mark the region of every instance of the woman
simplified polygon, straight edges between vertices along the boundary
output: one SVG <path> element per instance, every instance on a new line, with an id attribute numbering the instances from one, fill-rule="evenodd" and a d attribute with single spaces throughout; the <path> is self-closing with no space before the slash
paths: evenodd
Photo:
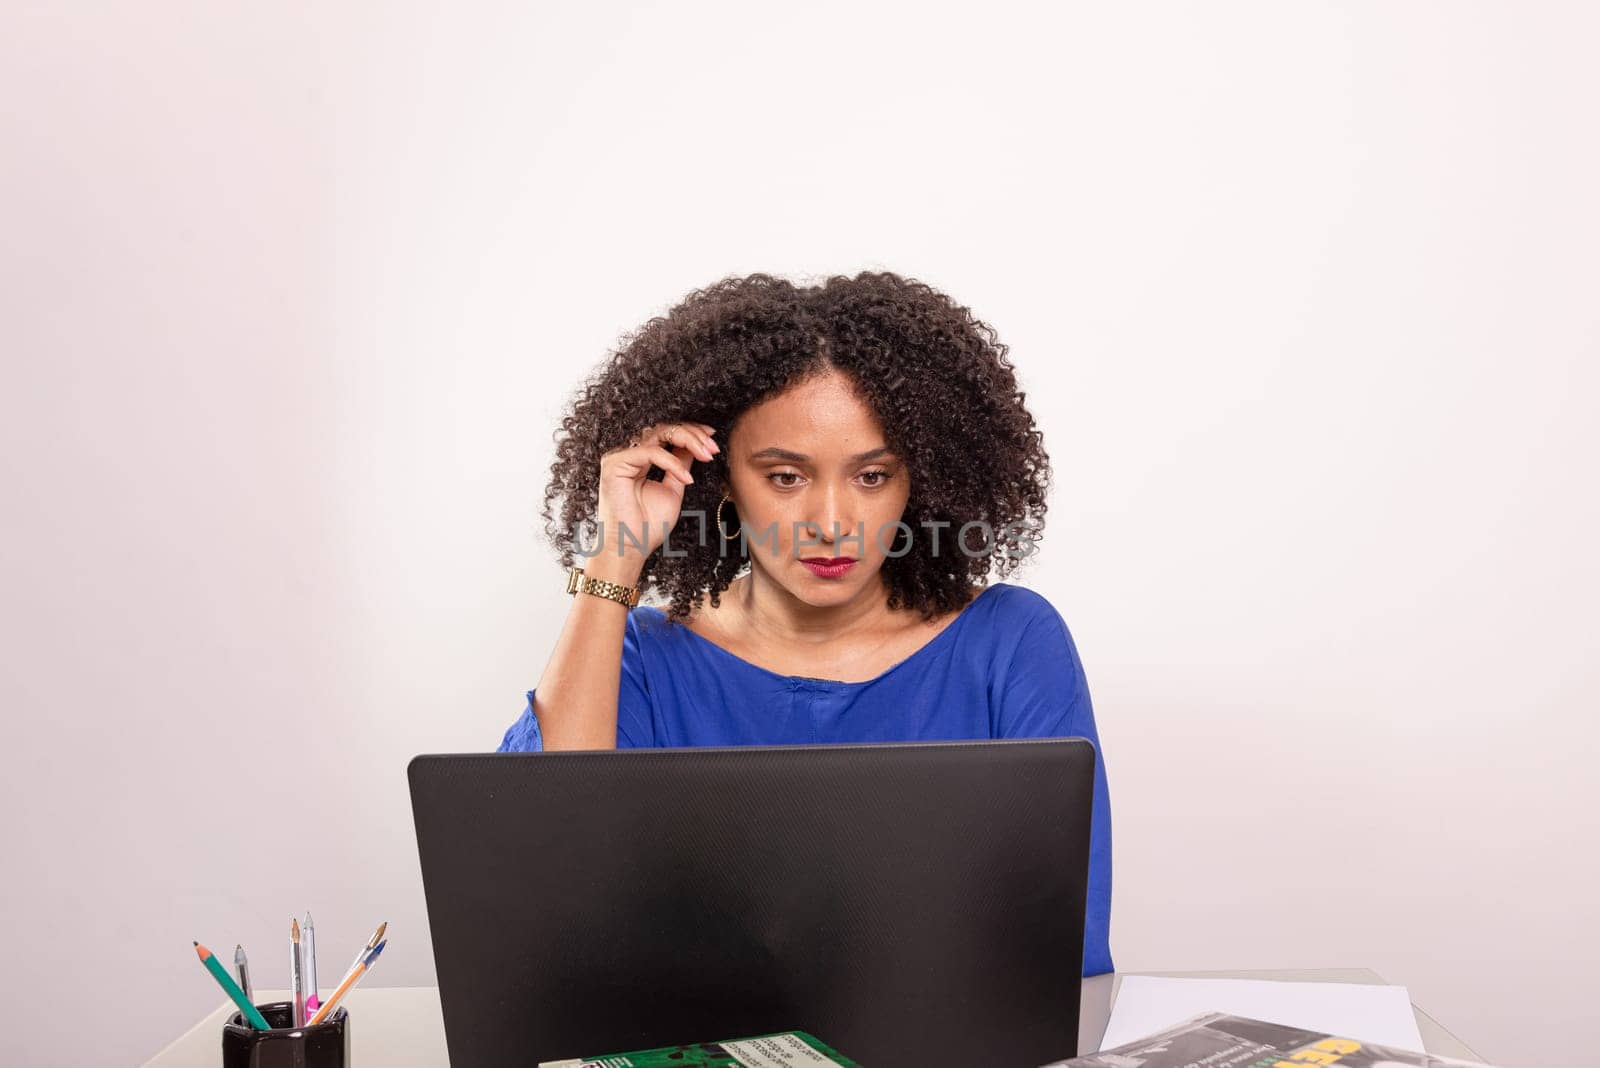
<path id="1" fill-rule="evenodd" d="M 1048 600 L 1023 586 L 986 582 L 991 569 L 1004 579 L 1032 551 L 1046 507 L 1049 459 L 995 331 L 927 285 L 888 273 L 863 273 L 804 288 L 765 274 L 727 279 L 695 292 L 638 331 L 584 387 L 563 420 L 542 513 L 575 595 L 550 661 L 499 751 L 752 744 L 794 744 L 1074 736 L 1099 742 L 1086 680 L 1069 628 Z M 1104 762 L 1097 756 L 1083 974 L 1110 972 L 1111 832 Z M 645 587 L 665 595 L 667 607 L 634 606 Z"/>

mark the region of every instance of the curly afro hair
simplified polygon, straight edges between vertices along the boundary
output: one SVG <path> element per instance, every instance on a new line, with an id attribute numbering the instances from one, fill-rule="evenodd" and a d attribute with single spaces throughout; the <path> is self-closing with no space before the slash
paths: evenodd
<path id="1" fill-rule="evenodd" d="M 594 525 L 602 454 L 625 445 L 640 429 L 662 421 L 692 421 L 716 426 L 720 442 L 744 411 L 813 375 L 835 369 L 847 375 L 880 422 L 888 445 L 906 464 L 910 496 L 902 520 L 915 532 L 940 523 L 938 552 L 929 537 L 912 535 L 910 548 L 883 561 L 889 609 L 910 608 L 929 620 L 965 606 L 993 569 L 1004 579 L 1032 552 L 1043 525 L 1050 474 L 1048 456 L 1006 353 L 994 330 L 929 285 L 888 272 L 864 272 L 803 287 L 765 273 L 723 279 L 690 293 L 675 306 L 628 335 L 574 396 L 554 436 L 557 446 L 542 507 L 546 535 L 560 552 L 563 568 L 574 567 L 580 529 Z M 713 607 L 745 564 L 744 553 L 723 552 L 716 536 L 701 538 L 701 516 L 713 516 L 729 474 L 724 450 L 686 490 L 679 522 L 671 532 L 672 557 L 657 548 L 643 564 L 640 586 L 669 600 L 668 617 L 681 622 L 709 593 Z M 906 544 L 899 536 L 888 549 L 897 554 Z"/>

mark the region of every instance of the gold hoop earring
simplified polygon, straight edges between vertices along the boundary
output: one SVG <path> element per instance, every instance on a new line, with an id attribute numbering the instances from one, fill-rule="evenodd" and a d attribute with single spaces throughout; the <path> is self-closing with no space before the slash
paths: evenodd
<path id="1" fill-rule="evenodd" d="M 720 535 L 724 541 L 729 541 L 736 540 L 740 535 L 741 529 L 736 529 L 733 535 L 728 535 L 724 530 L 723 518 L 722 511 L 725 504 L 729 503 L 730 499 L 729 495 L 724 494 L 719 502 L 716 512 L 716 522 Z"/>

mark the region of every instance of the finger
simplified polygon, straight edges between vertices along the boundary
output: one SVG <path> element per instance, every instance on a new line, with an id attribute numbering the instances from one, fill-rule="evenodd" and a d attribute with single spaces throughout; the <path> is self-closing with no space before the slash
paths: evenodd
<path id="1" fill-rule="evenodd" d="M 680 479 L 685 485 L 692 484 L 693 480 L 689 470 L 689 466 L 685 459 L 663 447 L 646 447 L 645 453 L 655 465 Z"/>
<path id="2" fill-rule="evenodd" d="M 668 471 L 681 483 L 687 476 L 691 482 L 693 477 L 688 475 L 688 467 L 684 458 L 660 445 L 633 445 L 618 449 L 602 457 L 602 466 L 615 476 L 635 480 L 648 474 L 653 464 Z"/>
<path id="3" fill-rule="evenodd" d="M 695 426 L 692 431 L 697 435 L 696 439 L 707 454 L 704 458 L 709 461 L 716 453 L 720 451 L 720 447 L 709 434 Z"/>
<path id="4" fill-rule="evenodd" d="M 669 441 L 687 448 L 701 459 L 709 462 L 717 450 L 713 441 L 706 435 L 697 429 L 695 424 L 673 423 L 665 426 L 661 432 L 662 441 Z"/>

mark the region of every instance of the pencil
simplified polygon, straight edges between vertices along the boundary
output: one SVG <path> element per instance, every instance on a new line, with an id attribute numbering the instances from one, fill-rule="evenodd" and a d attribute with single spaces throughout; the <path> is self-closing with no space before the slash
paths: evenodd
<path id="1" fill-rule="evenodd" d="M 293 1005 L 293 1026 L 297 1028 L 306 1026 L 306 1014 L 303 967 L 301 952 L 301 934 L 297 919 L 291 918 L 290 974 L 291 980 L 291 993 Z"/>
<path id="2" fill-rule="evenodd" d="M 256 1030 L 271 1030 L 270 1024 L 245 995 L 208 948 L 195 941 L 194 945 L 200 960 L 232 1001 L 237 1005 L 244 1017 Z"/>
<path id="3" fill-rule="evenodd" d="M 352 968 L 330 998 L 319 1009 L 307 1026 L 319 1024 L 371 968 L 373 964 L 386 946 L 386 940 L 378 944 L 362 961 Z"/>

